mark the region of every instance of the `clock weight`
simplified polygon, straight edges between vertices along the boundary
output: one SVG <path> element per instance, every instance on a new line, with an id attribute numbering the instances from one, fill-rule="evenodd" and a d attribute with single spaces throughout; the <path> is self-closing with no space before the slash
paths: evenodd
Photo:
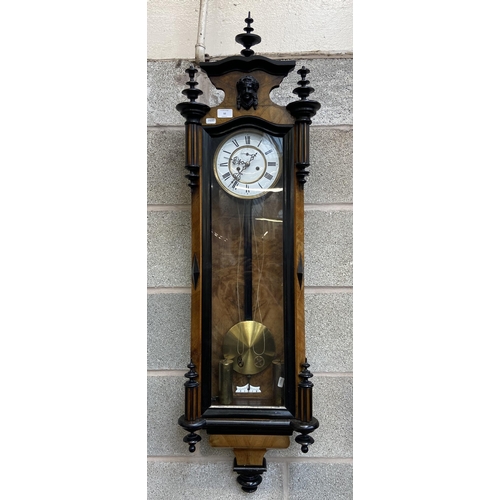
<path id="1" fill-rule="evenodd" d="M 226 357 L 219 362 L 219 403 L 223 405 L 230 405 L 232 402 L 232 397 L 233 391 L 232 386 L 233 364 L 233 360 Z"/>

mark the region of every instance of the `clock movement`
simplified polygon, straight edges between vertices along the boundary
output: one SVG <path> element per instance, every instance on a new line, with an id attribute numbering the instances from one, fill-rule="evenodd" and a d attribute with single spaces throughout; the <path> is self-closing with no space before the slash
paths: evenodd
<path id="1" fill-rule="evenodd" d="M 192 66 L 185 71 L 189 74 L 188 88 L 183 91 L 189 101 L 178 104 L 177 109 L 185 119 L 186 165 L 191 193 L 192 258 L 191 317 L 191 355 L 185 385 L 185 412 L 178 422 L 188 433 L 184 439 L 192 453 L 201 438 L 197 431 L 206 430 L 211 446 L 233 448 L 236 478 L 245 492 L 256 491 L 266 469 L 266 449 L 289 447 L 292 433 L 305 454 L 314 440 L 310 434 L 320 425 L 312 413 L 312 382 L 305 351 L 304 301 L 304 190 L 309 164 L 309 126 L 321 104 L 308 98 L 313 90 L 306 78 L 309 70 L 303 67 L 297 71 L 301 78 L 294 92 L 299 97 L 284 107 L 273 102 L 269 95 L 295 67 L 295 61 L 277 60 L 255 55 L 251 47 L 261 42 L 260 36 L 253 34 L 250 12 L 243 33 L 236 36 L 236 41 L 244 46 L 241 55 L 199 64 L 215 87 L 224 91 L 224 101 L 214 108 L 196 101 L 201 93 L 194 78 L 198 70 Z"/>

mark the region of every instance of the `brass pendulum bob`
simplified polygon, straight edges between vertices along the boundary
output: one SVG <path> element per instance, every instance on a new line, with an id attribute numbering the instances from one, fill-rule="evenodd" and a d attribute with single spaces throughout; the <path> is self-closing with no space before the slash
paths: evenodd
<path id="1" fill-rule="evenodd" d="M 256 321 L 242 321 L 233 326 L 225 335 L 223 343 L 223 357 L 229 360 L 234 360 L 233 369 L 238 373 L 249 376 L 259 373 L 271 365 L 276 353 L 274 340 L 272 334 L 269 329 L 262 324 Z"/>

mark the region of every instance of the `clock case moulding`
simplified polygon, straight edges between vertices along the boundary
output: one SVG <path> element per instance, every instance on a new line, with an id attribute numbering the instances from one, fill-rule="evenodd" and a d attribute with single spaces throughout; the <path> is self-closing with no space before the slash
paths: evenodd
<path id="1" fill-rule="evenodd" d="M 312 376 L 305 355 L 304 289 L 304 190 L 309 164 L 309 130 L 311 119 L 320 107 L 319 103 L 308 98 L 313 89 L 306 78 L 309 70 L 303 67 L 297 71 L 301 78 L 294 92 L 299 98 L 285 107 L 274 104 L 269 95 L 295 67 L 295 61 L 271 59 L 255 55 L 251 47 L 260 43 L 260 37 L 252 33 L 250 12 L 243 33 L 236 36 L 236 41 L 244 46 L 240 56 L 228 57 L 219 61 L 201 63 L 200 67 L 207 75 L 216 88 L 225 92 L 222 104 L 212 108 L 196 101 L 201 93 L 194 78 L 198 70 L 192 66 L 185 71 L 189 75 L 188 88 L 182 92 L 190 101 L 178 104 L 176 108 L 185 119 L 185 147 L 187 176 L 192 193 L 191 208 L 192 252 L 191 321 L 191 358 L 185 378 L 185 411 L 177 423 L 189 433 L 183 438 L 192 453 L 201 438 L 197 431 L 206 429 L 211 446 L 234 448 L 234 469 L 238 474 L 238 482 L 246 492 L 255 491 L 262 480 L 261 474 L 266 471 L 265 451 L 269 448 L 288 448 L 290 435 L 297 431 L 296 441 L 304 454 L 315 440 L 309 435 L 320 425 L 312 413 Z M 211 407 L 212 370 L 211 355 L 211 267 L 210 180 L 213 155 L 221 137 L 244 127 L 253 127 L 283 139 L 283 225 L 283 269 L 285 380 L 294 382 L 285 384 L 283 407 Z"/>

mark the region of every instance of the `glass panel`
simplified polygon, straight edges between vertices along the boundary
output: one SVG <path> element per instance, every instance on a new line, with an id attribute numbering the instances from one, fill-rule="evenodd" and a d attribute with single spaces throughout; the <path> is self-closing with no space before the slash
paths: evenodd
<path id="1" fill-rule="evenodd" d="M 215 154 L 212 198 L 212 401 L 215 405 L 248 406 L 283 406 L 283 357 L 284 334 L 283 293 L 283 238 L 282 141 L 248 128 L 224 139 Z"/>

